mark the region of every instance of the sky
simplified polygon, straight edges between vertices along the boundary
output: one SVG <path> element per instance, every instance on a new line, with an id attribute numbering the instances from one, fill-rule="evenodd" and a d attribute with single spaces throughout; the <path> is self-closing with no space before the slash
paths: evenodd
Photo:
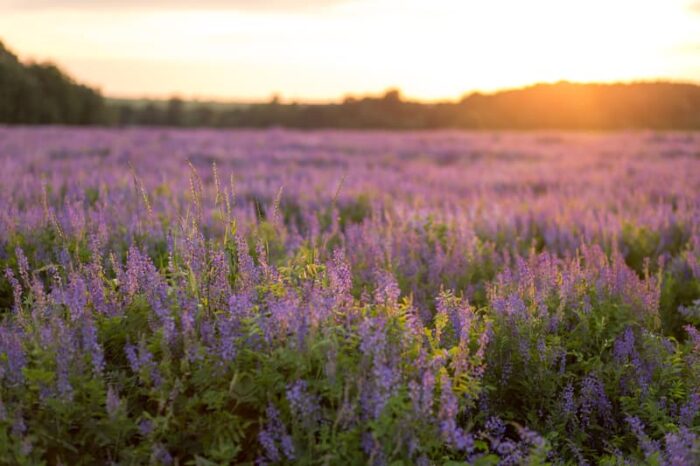
<path id="1" fill-rule="evenodd" d="M 475 90 L 486 92 L 547 81 L 608 82 L 665 79 L 700 83 L 700 0 L 228 0 L 0 0 L 0 39 L 23 59 L 55 62 L 76 79 L 99 88 L 107 95 L 118 97 L 169 97 L 250 101 L 266 100 L 277 93 L 284 101 L 329 101 L 352 95 L 379 94 L 389 88 L 400 88 L 406 97 L 424 100 L 456 99 Z"/>

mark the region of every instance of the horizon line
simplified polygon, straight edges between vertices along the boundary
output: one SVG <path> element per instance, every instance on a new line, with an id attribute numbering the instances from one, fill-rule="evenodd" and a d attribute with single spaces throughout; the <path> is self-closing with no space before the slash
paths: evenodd
<path id="1" fill-rule="evenodd" d="M 398 91 L 402 102 L 422 104 L 426 105 L 448 103 L 456 103 L 473 95 L 491 96 L 507 92 L 520 91 L 539 86 L 551 86 L 565 84 L 588 86 L 600 85 L 605 86 L 647 84 L 667 84 L 700 86 L 700 80 L 679 79 L 666 77 L 639 78 L 623 80 L 580 81 L 567 79 L 535 81 L 527 84 L 516 86 L 508 86 L 490 89 L 476 88 L 465 91 L 459 95 L 453 97 L 430 99 L 405 94 L 399 86 L 387 86 L 381 90 L 362 93 L 348 92 L 335 97 L 324 99 L 285 97 L 283 92 L 272 91 L 267 98 L 199 95 L 174 92 L 162 95 L 134 94 L 120 94 L 104 93 L 99 86 L 88 85 L 98 91 L 106 100 L 119 101 L 131 101 L 164 102 L 175 99 L 185 102 L 208 104 L 229 104 L 252 105 L 269 103 L 276 99 L 280 104 L 287 105 L 293 104 L 304 105 L 327 105 L 340 104 L 349 99 L 361 100 L 366 98 L 378 99 L 393 91 Z M 74 81 L 84 84 L 71 75 L 67 75 Z M 43 62 L 43 64 L 51 64 L 59 66 L 52 62 Z"/>

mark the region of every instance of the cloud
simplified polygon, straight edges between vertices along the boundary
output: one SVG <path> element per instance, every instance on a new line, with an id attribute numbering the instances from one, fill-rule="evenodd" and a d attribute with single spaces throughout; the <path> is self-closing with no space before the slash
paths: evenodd
<path id="1" fill-rule="evenodd" d="M 93 11 L 102 9 L 117 10 L 198 10 L 206 9 L 219 10 L 234 10 L 267 12 L 283 12 L 308 11 L 321 8 L 325 8 L 348 2 L 348 0 L 97 0 L 0 0 L 0 9 L 27 10 L 89 10 Z"/>

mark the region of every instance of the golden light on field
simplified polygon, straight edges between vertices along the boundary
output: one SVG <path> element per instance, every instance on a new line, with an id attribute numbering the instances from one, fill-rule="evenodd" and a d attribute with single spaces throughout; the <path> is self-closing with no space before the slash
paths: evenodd
<path id="1" fill-rule="evenodd" d="M 683 0 L 592 0 L 575 2 L 566 0 L 494 0 L 479 2 L 468 0 L 346 0 L 206 1 L 98 2 L 71 0 L 51 2 L 44 0 L 0 1 L 0 37 L 22 56 L 54 60 L 76 76 L 112 95 L 137 96 L 165 96 L 176 93 L 186 96 L 263 99 L 278 91 L 286 99 L 320 100 L 335 99 L 347 93 L 379 92 L 391 86 L 399 87 L 409 96 L 424 99 L 454 98 L 473 89 L 486 90 L 560 80 L 585 81 L 626 81 L 655 78 L 700 81 L 700 7 Z"/>

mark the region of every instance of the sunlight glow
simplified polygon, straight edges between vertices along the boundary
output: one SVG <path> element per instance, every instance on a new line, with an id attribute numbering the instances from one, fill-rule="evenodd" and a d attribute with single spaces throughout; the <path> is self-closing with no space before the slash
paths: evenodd
<path id="1" fill-rule="evenodd" d="M 139 9 L 129 2 L 98 8 L 78 8 L 75 1 L 53 8 L 21 8 L 0 0 L 0 38 L 24 57 L 55 60 L 77 78 L 101 87 L 107 94 L 165 96 L 176 93 L 186 96 L 221 97 L 251 100 L 267 98 L 278 91 L 287 99 L 322 100 L 339 98 L 346 93 L 380 92 L 390 86 L 400 87 L 407 96 L 425 99 L 456 98 L 469 90 L 487 90 L 561 80 L 584 81 L 626 81 L 644 79 L 700 80 L 700 13 L 693 12 L 688 3 L 680 0 L 589 0 L 583 3 L 564 0 L 492 0 L 484 3 L 468 0 L 378 0 L 328 2 L 314 9 L 239 9 L 217 6 L 170 9 L 162 8 Z"/>

